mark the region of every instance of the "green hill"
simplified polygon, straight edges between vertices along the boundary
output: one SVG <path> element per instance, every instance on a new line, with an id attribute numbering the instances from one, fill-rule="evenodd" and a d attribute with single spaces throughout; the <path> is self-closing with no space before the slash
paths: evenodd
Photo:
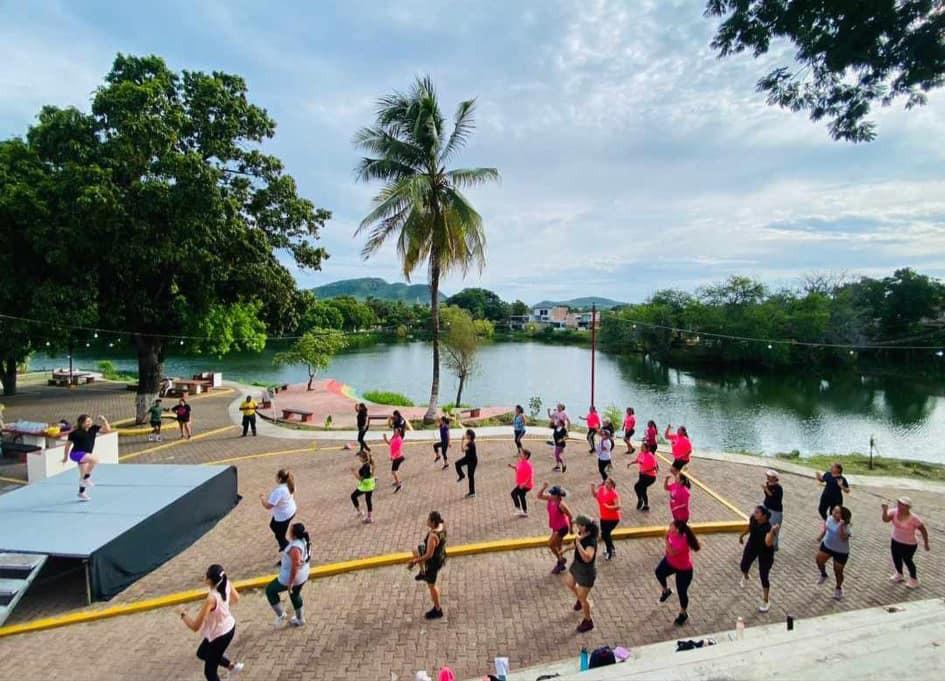
<path id="1" fill-rule="evenodd" d="M 562 301 L 542 301 L 531 306 L 532 308 L 539 307 L 566 306 L 572 309 L 590 309 L 592 305 L 596 305 L 598 309 L 608 309 L 619 306 L 626 305 L 626 303 L 607 298 L 597 297 L 581 297 Z"/>
<path id="2" fill-rule="evenodd" d="M 430 298 L 430 290 L 428 285 L 424 284 L 389 283 L 380 278 L 358 278 L 333 282 L 311 289 L 319 299 L 327 299 L 342 296 L 351 296 L 361 300 L 371 297 L 382 300 L 401 301 L 410 304 L 416 303 L 429 304 Z M 447 297 L 440 293 L 440 299 Z"/>

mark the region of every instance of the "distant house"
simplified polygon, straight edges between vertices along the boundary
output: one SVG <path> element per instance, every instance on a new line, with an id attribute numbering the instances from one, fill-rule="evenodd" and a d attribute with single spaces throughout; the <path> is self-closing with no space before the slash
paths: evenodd
<path id="1" fill-rule="evenodd" d="M 530 317 L 530 321 L 543 325 L 547 325 L 556 328 L 565 328 L 568 317 L 569 308 L 565 306 L 549 306 L 545 307 L 539 307 L 533 308 Z"/>
<path id="2" fill-rule="evenodd" d="M 510 330 L 517 331 L 525 330 L 530 322 L 530 315 L 513 315 L 509 317 L 508 325 Z"/>
<path id="3" fill-rule="evenodd" d="M 574 313 L 569 313 L 567 317 L 566 324 L 567 328 L 587 330 L 590 329 L 593 316 L 591 312 L 576 312 Z M 600 318 L 599 314 L 596 321 L 596 325 L 599 330 L 600 327 Z"/>

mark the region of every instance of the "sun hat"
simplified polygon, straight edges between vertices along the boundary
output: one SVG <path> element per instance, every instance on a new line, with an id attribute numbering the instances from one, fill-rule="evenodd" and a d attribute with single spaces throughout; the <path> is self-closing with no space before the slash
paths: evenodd
<path id="1" fill-rule="evenodd" d="M 902 496 L 897 499 L 897 502 L 907 506 L 911 508 L 912 504 L 912 502 L 911 498 L 906 496 Z"/>
<path id="2" fill-rule="evenodd" d="M 768 469 L 767 471 L 766 469 L 766 476 L 770 478 L 778 479 L 778 473 L 772 469 Z"/>

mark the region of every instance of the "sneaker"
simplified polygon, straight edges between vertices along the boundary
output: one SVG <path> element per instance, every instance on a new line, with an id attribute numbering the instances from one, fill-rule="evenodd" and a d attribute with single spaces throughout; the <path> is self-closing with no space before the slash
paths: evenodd
<path id="1" fill-rule="evenodd" d="M 355 515 L 358 519 L 363 520 L 364 516 L 363 512 L 359 509 L 356 509 L 355 514 Z"/>
<path id="2" fill-rule="evenodd" d="M 85 502 L 90 501 L 90 498 L 87 493 L 83 492 L 79 492 L 77 496 L 80 501 Z"/>
<path id="3" fill-rule="evenodd" d="M 461 475 L 457 477 L 457 483 L 459 483 L 465 480 L 466 475 Z"/>
<path id="4" fill-rule="evenodd" d="M 160 442 L 162 441 L 162 437 L 161 435 L 157 435 L 155 438 L 155 441 Z M 243 665 L 242 663 L 236 663 L 239 665 L 240 669 L 242 669 Z"/>
<path id="5" fill-rule="evenodd" d="M 420 572 L 414 577 L 415 581 L 424 581 L 425 576 L 423 572 Z"/>
<path id="6" fill-rule="evenodd" d="M 553 467 L 552 471 L 555 472 L 560 472 L 561 470 L 561 469 L 560 465 L 557 465 Z"/>
<path id="7" fill-rule="evenodd" d="M 576 611 L 581 611 L 583 607 L 580 601 L 578 600 L 574 603 L 573 610 Z"/>
<path id="8" fill-rule="evenodd" d="M 584 633 L 589 631 L 593 629 L 594 627 L 593 621 L 590 619 L 583 619 L 576 629 L 577 633 Z"/>
<path id="9" fill-rule="evenodd" d="M 765 601 L 767 602 L 763 602 L 757 607 L 758 612 L 763 613 L 767 613 L 770 609 L 770 602 Z"/>
<path id="10" fill-rule="evenodd" d="M 154 440 L 154 436 L 152 435 L 148 435 L 147 437 L 147 441 L 149 442 L 153 442 Z"/>
<path id="11" fill-rule="evenodd" d="M 276 628 L 281 628 L 286 622 L 287 616 L 284 612 L 280 615 L 274 615 L 273 626 Z"/>
<path id="12" fill-rule="evenodd" d="M 294 616 L 289 620 L 288 625 L 295 627 L 301 627 L 305 625 L 305 620 L 298 618 Z"/>
<path id="13" fill-rule="evenodd" d="M 605 561 L 611 561 L 613 558 L 614 553 L 609 552 L 605 552 L 604 557 Z"/>
<path id="14" fill-rule="evenodd" d="M 236 677 L 245 667 L 244 663 L 240 662 L 236 662 L 227 672 L 225 679 L 232 679 Z"/>
<path id="15" fill-rule="evenodd" d="M 362 523 L 367 524 L 371 524 L 375 522 L 373 518 L 370 514 L 363 518 Z"/>
<path id="16" fill-rule="evenodd" d="M 839 588 L 835 588 L 833 598 L 838 601 L 843 599 L 843 592 L 842 588 L 837 587 Z"/>
<path id="17" fill-rule="evenodd" d="M 827 573 L 821 573 L 818 579 L 817 584 L 820 585 L 824 584 L 827 581 L 828 577 Z"/>
<path id="18" fill-rule="evenodd" d="M 556 563 L 556 565 L 551 572 L 553 574 L 559 574 L 565 571 L 566 567 L 566 562 L 560 561 Z"/>
<path id="19" fill-rule="evenodd" d="M 443 613 L 442 609 L 434 608 L 424 614 L 425 619 L 431 620 L 435 619 L 439 619 L 443 617 Z"/>
<path id="20" fill-rule="evenodd" d="M 900 583 L 905 581 L 903 575 L 895 571 L 889 578 L 889 580 L 895 583 Z"/>
<path id="21" fill-rule="evenodd" d="M 444 463 L 444 464 L 441 469 L 441 470 L 445 470 L 449 468 L 449 464 L 448 463 Z"/>
<path id="22" fill-rule="evenodd" d="M 395 493 L 399 492 L 402 488 L 402 484 L 396 484 L 393 491 Z"/>
<path id="23" fill-rule="evenodd" d="M 566 465 L 562 465 L 561 473 L 566 473 L 567 467 Z M 593 624 L 591 624 L 591 627 L 593 627 Z"/>
<path id="24" fill-rule="evenodd" d="M 523 518 L 527 518 L 528 517 L 528 513 L 523 511 L 521 514 L 522 519 Z"/>
<path id="25" fill-rule="evenodd" d="M 83 485 L 86 487 L 94 487 L 95 483 L 91 477 L 88 478 L 87 478 L 83 481 Z"/>
<path id="26" fill-rule="evenodd" d="M 640 510 L 641 512 L 645 512 L 646 513 L 650 512 L 650 509 L 648 505 L 644 505 Z"/>
<path id="27" fill-rule="evenodd" d="M 465 498 L 475 498 L 476 496 L 477 495 L 473 492 L 472 492 L 465 494 Z"/>
<path id="28" fill-rule="evenodd" d="M 687 622 L 688 618 L 688 614 L 684 612 L 680 614 L 675 618 L 674 623 L 675 626 L 682 626 Z"/>
<path id="29" fill-rule="evenodd" d="M 739 586 L 742 589 L 746 587 L 747 583 L 747 577 L 743 575 L 740 579 Z"/>
<path id="30" fill-rule="evenodd" d="M 661 594 L 659 598 L 659 603 L 663 603 L 670 598 L 673 592 L 672 590 L 667 588 Z"/>
<path id="31" fill-rule="evenodd" d="M 914 589 L 918 588 L 919 587 L 919 583 L 917 579 L 915 578 L 909 578 L 906 583 L 907 588 Z"/>

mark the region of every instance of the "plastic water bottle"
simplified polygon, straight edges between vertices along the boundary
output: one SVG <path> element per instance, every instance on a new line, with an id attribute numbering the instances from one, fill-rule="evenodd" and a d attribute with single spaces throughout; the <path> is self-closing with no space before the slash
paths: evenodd
<path id="1" fill-rule="evenodd" d="M 736 621 L 736 627 L 735 625 L 736 633 L 736 639 L 740 640 L 744 639 L 745 625 L 743 617 L 739 616 Z"/>
<path id="2" fill-rule="evenodd" d="M 590 656 L 588 651 L 586 647 L 582 647 L 580 654 L 580 671 L 587 671 L 589 668 Z"/>

